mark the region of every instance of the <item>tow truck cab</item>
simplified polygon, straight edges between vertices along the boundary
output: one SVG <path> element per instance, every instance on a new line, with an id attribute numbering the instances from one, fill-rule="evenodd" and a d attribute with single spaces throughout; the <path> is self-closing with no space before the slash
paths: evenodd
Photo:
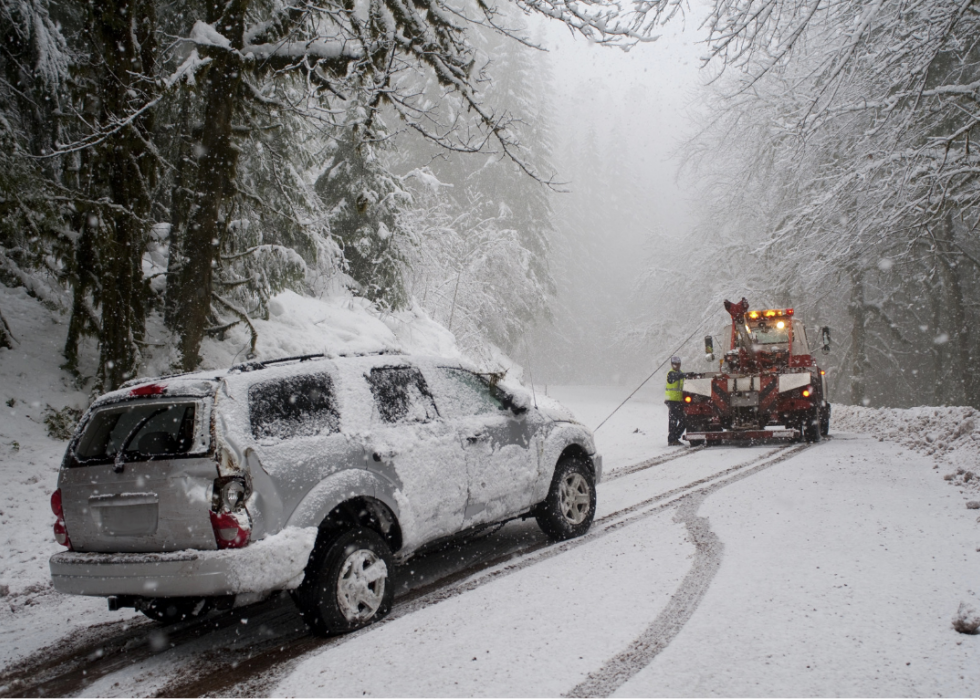
<path id="1" fill-rule="evenodd" d="M 719 361 L 719 371 L 691 375 L 685 380 L 683 397 L 688 439 L 692 444 L 745 439 L 756 440 L 780 438 L 817 440 L 829 430 L 830 405 L 826 399 L 826 372 L 818 366 L 813 355 L 805 324 L 795 316 L 793 308 L 749 310 L 747 300 L 739 304 L 725 304 L 732 316 L 728 347 Z M 706 338 L 706 354 L 714 360 L 713 340 L 710 336 Z M 822 329 L 824 351 L 829 351 L 829 329 Z"/>

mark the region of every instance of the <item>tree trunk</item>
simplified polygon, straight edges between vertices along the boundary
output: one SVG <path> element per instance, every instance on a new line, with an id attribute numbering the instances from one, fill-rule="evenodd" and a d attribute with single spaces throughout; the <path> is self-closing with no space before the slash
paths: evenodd
<path id="1" fill-rule="evenodd" d="M 242 69 L 239 54 L 226 51 L 215 51 L 206 77 L 207 95 L 204 119 L 205 126 L 195 147 L 198 165 L 194 198 L 186 227 L 180 234 L 181 247 L 179 265 L 168 293 L 174 293 L 172 326 L 179 336 L 180 368 L 186 371 L 195 369 L 200 363 L 199 350 L 208 326 L 213 285 L 213 273 L 224 233 L 227 204 L 234 191 L 237 162 L 237 149 L 233 141 L 233 119 L 237 106 Z M 240 49 L 243 44 L 244 23 L 248 0 L 231 0 L 227 2 L 208 2 L 208 22 L 220 28 L 222 33 L 230 39 L 234 48 Z"/>
<path id="2" fill-rule="evenodd" d="M 95 251 L 99 216 L 87 207 L 79 207 L 75 220 L 75 227 L 80 233 L 75 245 L 71 261 L 73 282 L 72 287 L 73 300 L 64 352 L 66 361 L 64 368 L 74 375 L 78 374 L 78 346 L 82 336 L 86 331 L 99 333 L 99 327 L 95 326 L 87 308 L 87 297 L 90 290 L 98 287 L 98 261 Z"/>
<path id="3" fill-rule="evenodd" d="M 939 269 L 942 282 L 942 331 L 947 337 L 948 350 L 944 353 L 947 359 L 940 378 L 942 403 L 946 405 L 963 405 L 972 391 L 969 332 L 963 300 L 963 293 L 960 281 L 954 238 L 955 232 L 952 211 L 947 211 L 937 233 Z"/>
<path id="4" fill-rule="evenodd" d="M 100 365 L 99 372 L 103 389 L 112 390 L 136 373 L 140 353 L 137 342 L 144 337 L 146 288 L 142 272 L 142 262 L 148 231 L 156 164 L 148 146 L 152 125 L 152 113 L 148 111 L 108 139 L 99 148 L 97 168 L 102 170 L 100 179 L 106 183 L 113 207 L 105 209 L 103 216 L 108 234 L 99 247 L 102 277 L 100 301 L 102 308 Z M 101 128 L 110 128 L 114 122 L 125 118 L 153 97 L 146 90 L 152 83 L 154 53 L 154 14 L 151 0 L 110 0 L 92 4 L 93 28 L 102 61 L 100 81 Z"/>
<path id="5" fill-rule="evenodd" d="M 0 347 L 10 349 L 14 349 L 16 340 L 8 324 L 1 311 L 0 312 Z"/>
<path id="6" fill-rule="evenodd" d="M 852 283 L 851 296 L 848 308 L 852 321 L 851 341 L 853 358 L 852 363 L 850 402 L 854 405 L 864 405 L 867 398 L 867 382 L 870 363 L 867 350 L 867 330 L 868 316 L 865 306 L 862 270 L 852 266 L 850 273 Z"/>

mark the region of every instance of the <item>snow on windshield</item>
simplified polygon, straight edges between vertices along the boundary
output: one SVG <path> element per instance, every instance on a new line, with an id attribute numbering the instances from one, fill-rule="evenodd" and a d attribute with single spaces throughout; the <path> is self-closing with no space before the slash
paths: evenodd
<path id="1" fill-rule="evenodd" d="M 451 367 L 438 367 L 433 374 L 436 385 L 440 410 L 443 415 L 449 417 L 491 414 L 496 414 L 503 408 L 503 404 L 491 391 L 489 384 L 480 376 L 464 369 Z"/>
<path id="2" fill-rule="evenodd" d="M 417 368 L 408 366 L 374 367 L 366 377 L 371 389 L 378 412 L 383 422 L 389 423 L 406 422 L 425 422 L 438 416 L 433 399 L 423 377 Z"/>

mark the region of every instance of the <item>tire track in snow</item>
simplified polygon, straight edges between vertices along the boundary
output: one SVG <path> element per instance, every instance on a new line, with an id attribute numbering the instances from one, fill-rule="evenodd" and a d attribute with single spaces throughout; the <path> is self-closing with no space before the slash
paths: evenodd
<path id="1" fill-rule="evenodd" d="M 306 636 L 294 645 L 277 646 L 266 653 L 256 653 L 240 664 L 235 662 L 235 677 L 221 676 L 210 663 L 190 682 L 172 683 L 159 690 L 158 696 L 242 695 L 247 696 L 267 696 L 304 656 L 354 639 L 381 626 L 428 607 L 450 599 L 589 543 L 634 523 L 682 503 L 694 493 L 709 492 L 789 458 L 809 445 L 785 446 L 767 452 L 749 461 L 645 500 L 601 518 L 586 535 L 557 544 L 546 541 L 512 552 L 496 559 L 481 562 L 409 593 L 399 600 L 388 616 L 372 625 L 347 635 L 326 639 Z M 725 481 L 704 491 L 698 490 L 701 486 L 721 480 Z M 680 617 L 677 633 L 689 617 Z M 254 673 L 251 677 L 241 676 L 245 668 Z M 726 478 L 736 471 L 745 471 L 744 475 Z M 713 573 L 705 581 L 705 591 L 712 577 Z M 696 500 L 694 513 L 703 497 Z"/>
<path id="2" fill-rule="evenodd" d="M 680 458 L 687 456 L 698 451 L 706 449 L 706 446 L 689 447 L 683 451 L 652 458 L 620 469 L 614 470 L 604 475 L 603 479 L 600 483 L 604 483 L 662 464 Z"/>
<path id="3" fill-rule="evenodd" d="M 172 680 L 158 690 L 160 696 L 200 696 L 210 693 L 229 694 L 232 687 L 244 688 L 248 694 L 262 694 L 299 659 L 326 646 L 344 642 L 383 624 L 476 588 L 598 538 L 677 504 L 678 495 L 766 460 L 790 447 L 780 447 L 749 461 L 644 500 L 596 520 L 592 529 L 585 536 L 558 544 L 543 540 L 482 560 L 398 595 L 392 613 L 385 619 L 350 635 L 327 639 L 311 636 L 301 629 L 270 638 L 259 638 L 242 650 L 227 647 L 202 650 Z M 149 660 L 163 652 L 184 647 L 238 626 L 244 616 L 257 623 L 264 617 L 272 623 L 291 616 L 291 604 L 274 601 L 235 610 L 219 616 L 179 624 L 165 629 L 149 622 L 113 638 L 82 636 L 70 650 L 62 641 L 0 671 L 0 696 L 66 695 L 77 692 L 97 679 Z M 705 447 L 696 447 L 657 457 L 609 473 L 603 483 L 696 453 Z M 153 644 L 155 635 L 166 639 L 166 644 Z"/>
<path id="4" fill-rule="evenodd" d="M 625 649 L 611 658 L 603 667 L 589 674 L 586 679 L 564 696 L 570 697 L 608 697 L 649 664 L 681 631 L 698 607 L 720 567 L 724 544 L 710 528 L 709 520 L 696 514 L 707 496 L 725 487 L 793 457 L 810 445 L 801 445 L 734 476 L 682 497 L 674 521 L 685 524 L 696 550 L 694 563 L 668 604 L 646 630 Z"/>

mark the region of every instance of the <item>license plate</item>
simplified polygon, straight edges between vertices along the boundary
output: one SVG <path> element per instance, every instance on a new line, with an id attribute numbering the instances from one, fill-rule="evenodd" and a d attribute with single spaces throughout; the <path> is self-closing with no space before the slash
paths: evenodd
<path id="1" fill-rule="evenodd" d="M 759 405 L 759 393 L 747 393 L 749 394 L 737 395 L 731 395 L 731 407 L 754 407 Z"/>

